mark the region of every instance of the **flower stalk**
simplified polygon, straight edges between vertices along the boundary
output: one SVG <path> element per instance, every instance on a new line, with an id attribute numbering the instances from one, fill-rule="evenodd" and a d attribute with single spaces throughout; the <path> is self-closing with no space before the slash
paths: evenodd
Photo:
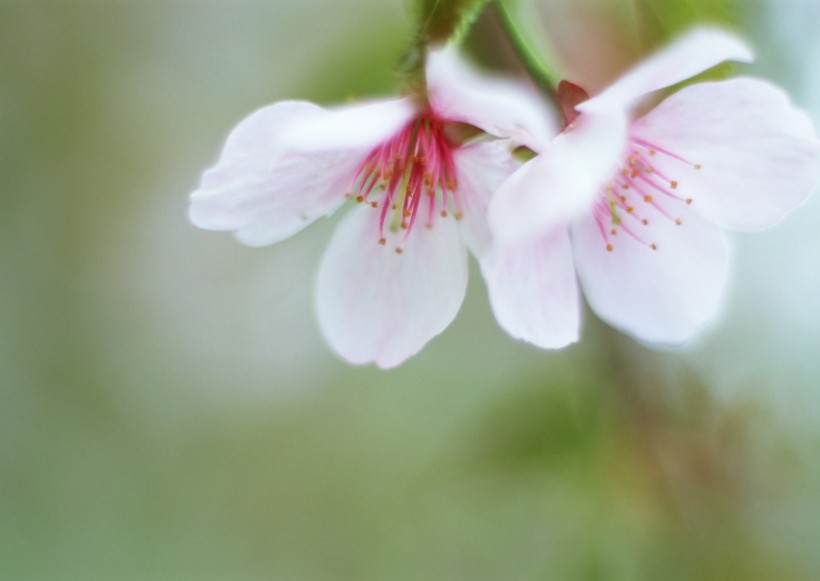
<path id="1" fill-rule="evenodd" d="M 519 0 L 496 0 L 493 5 L 495 13 L 512 47 L 525 70 L 542 93 L 552 102 L 556 102 L 556 88 L 563 78 L 556 67 L 540 54 L 527 34 L 517 6 L 512 6 Z"/>

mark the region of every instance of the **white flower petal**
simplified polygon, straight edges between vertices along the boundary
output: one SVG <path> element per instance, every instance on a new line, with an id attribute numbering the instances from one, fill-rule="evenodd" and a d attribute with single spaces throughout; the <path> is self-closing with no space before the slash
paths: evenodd
<path id="1" fill-rule="evenodd" d="M 418 352 L 427 342 L 446 328 L 454 318 L 463 300 L 467 282 L 467 250 L 459 235 L 456 220 L 437 219 L 431 229 L 417 224 L 405 244 L 403 233 L 394 234 L 386 231 L 387 246 L 378 245 L 380 210 L 366 207 L 355 208 L 339 225 L 322 260 L 317 283 L 317 310 L 320 327 L 333 349 L 349 362 L 356 364 L 373 363 L 384 369 L 397 366 Z M 395 251 L 397 244 L 404 248 L 401 255 Z"/>
<path id="2" fill-rule="evenodd" d="M 558 227 L 534 240 L 525 240 L 512 245 L 493 245 L 480 261 L 494 314 L 500 325 L 512 336 L 548 349 L 560 348 L 578 340 L 581 316 L 580 303 L 569 236 L 567 227 Z"/>
<path id="3" fill-rule="evenodd" d="M 634 220 L 630 228 L 647 244 L 655 243 L 658 250 L 653 250 L 622 230 L 610 240 L 614 248 L 610 253 L 591 212 L 575 222 L 571 231 L 576 265 L 583 289 L 591 308 L 604 320 L 643 341 L 666 344 L 680 344 L 688 339 L 717 313 L 726 276 L 728 250 L 724 234 L 718 227 L 704 220 L 681 203 L 666 204 L 667 210 L 683 220 L 681 226 L 659 214 L 653 216 L 648 227 Z M 623 215 L 623 221 L 631 220 L 630 216 Z"/>
<path id="4" fill-rule="evenodd" d="M 433 110 L 450 120 L 468 123 L 498 137 L 510 138 L 535 150 L 540 150 L 557 132 L 557 126 L 549 116 L 547 106 L 534 89 L 522 83 L 508 79 L 494 78 L 481 74 L 461 58 L 456 48 L 449 46 L 441 49 L 431 50 L 428 55 L 426 67 L 428 90 Z"/>
<path id="5" fill-rule="evenodd" d="M 685 88 L 670 97 L 634 124 L 631 134 L 688 160 L 690 165 L 667 155 L 656 154 L 651 161 L 661 174 L 677 182 L 678 195 L 694 199 L 693 207 L 704 216 L 722 226 L 747 230 L 759 229 L 774 224 L 789 210 L 804 200 L 820 179 L 820 146 L 811 120 L 791 104 L 785 92 L 764 80 L 740 78 L 721 82 L 696 84 Z M 702 165 L 698 171 L 690 164 Z"/>
<path id="6" fill-rule="evenodd" d="M 511 244 L 518 240 L 536 237 L 558 224 L 565 224 L 589 206 L 590 202 L 608 178 L 614 173 L 623 154 L 626 137 L 626 118 L 620 111 L 580 115 L 572 125 L 549 144 L 540 155 L 526 163 L 501 186 L 492 199 L 489 210 L 489 221 L 492 234 L 505 244 Z"/>
<path id="7" fill-rule="evenodd" d="M 279 139 L 282 133 L 295 125 L 306 123 L 325 116 L 325 111 L 316 105 L 304 102 L 280 102 L 257 111 L 241 122 L 229 135 L 217 164 L 204 173 L 199 187 L 191 196 L 189 215 L 194 224 L 205 229 L 235 231 L 240 240 L 249 245 L 269 244 L 291 236 L 318 218 L 331 213 L 343 202 L 346 189 L 363 154 L 356 151 L 316 153 L 299 153 L 283 151 Z"/>
<path id="8" fill-rule="evenodd" d="M 496 140 L 488 142 L 479 142 L 459 148 L 454 153 L 454 163 L 457 171 L 458 185 L 457 194 L 463 214 L 461 225 L 464 238 L 471 251 L 478 256 L 488 247 L 491 237 L 487 220 L 487 208 L 492 195 L 508 177 L 522 165 L 511 155 L 512 142 L 505 140 Z"/>
<path id="9" fill-rule="evenodd" d="M 714 28 L 697 28 L 681 37 L 668 46 L 642 62 L 621 77 L 601 93 L 577 107 L 578 111 L 599 111 L 614 108 L 624 108 L 639 97 L 688 79 L 722 62 L 730 60 L 750 63 L 753 59 L 753 53 L 743 40 L 725 30 Z"/>
<path id="10" fill-rule="evenodd" d="M 414 117 L 416 110 L 410 98 L 373 101 L 334 108 L 326 111 L 325 116 L 317 116 L 309 121 L 293 126 L 281 136 L 281 140 L 290 148 L 306 151 L 329 151 L 343 149 L 358 149 L 369 150 L 393 136 Z"/>

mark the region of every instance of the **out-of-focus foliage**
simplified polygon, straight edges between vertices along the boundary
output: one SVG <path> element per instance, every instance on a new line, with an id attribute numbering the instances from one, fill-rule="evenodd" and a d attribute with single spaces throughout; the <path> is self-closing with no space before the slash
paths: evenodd
<path id="1" fill-rule="evenodd" d="M 739 24 L 739 16 L 734 0 L 681 0 L 669 1 L 645 0 L 633 0 L 635 18 L 636 34 L 641 38 L 643 49 L 650 49 L 663 45 L 673 37 L 698 24 L 718 25 L 728 28 L 736 28 Z M 733 70 L 733 63 L 724 63 L 683 83 L 686 85 L 708 79 L 726 78 Z"/>
<path id="2" fill-rule="evenodd" d="M 661 42 L 670 35 L 678 34 L 696 24 L 706 23 L 730 26 L 736 23 L 738 18 L 736 2 L 732 0 L 680 0 L 661 2 L 654 0 L 630 0 L 633 4 L 637 23 L 648 36 L 658 38 Z"/>
<path id="3" fill-rule="evenodd" d="M 543 353 L 506 338 L 492 319 L 481 284 L 473 284 L 457 321 L 413 360 L 391 373 L 347 366 L 328 352 L 314 326 L 310 290 L 333 219 L 277 246 L 250 250 L 224 234 L 195 230 L 186 219 L 187 194 L 216 155 L 229 129 L 251 111 L 274 100 L 304 97 L 326 105 L 396 91 L 393 67 L 414 35 L 404 0 L 321 0 L 160 2 L 77 0 L 0 0 L 0 530 L 0 578 L 17 579 L 359 579 L 812 579 L 820 576 L 820 463 L 817 272 L 817 196 L 772 232 L 737 238 L 735 284 L 727 290 L 727 317 L 708 331 L 704 341 L 684 351 L 658 354 L 587 318 L 581 343 L 557 353 Z M 568 68 L 603 83 L 634 61 L 644 45 L 612 14 L 632 18 L 609 2 L 550 2 L 532 5 L 531 31 L 546 30 Z M 732 16 L 761 54 L 759 73 L 786 85 L 798 103 L 820 115 L 820 87 L 813 74 L 820 57 L 811 3 L 749 4 Z M 480 19 L 469 42 L 486 53 L 503 51 L 492 18 Z M 654 2 L 670 32 L 672 2 Z M 647 19 L 640 30 L 659 35 Z"/>

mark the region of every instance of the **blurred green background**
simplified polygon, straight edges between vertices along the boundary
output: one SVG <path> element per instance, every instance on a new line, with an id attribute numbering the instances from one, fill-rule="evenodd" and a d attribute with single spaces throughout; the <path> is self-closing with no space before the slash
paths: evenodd
<path id="1" fill-rule="evenodd" d="M 393 68 L 412 31 L 403 0 L 0 0 L 0 579 L 820 579 L 820 230 L 820 200 L 813 198 L 776 228 L 758 235 L 734 235 L 733 280 L 726 294 L 724 316 L 689 348 L 664 353 L 645 349 L 587 316 L 581 344 L 547 354 L 508 339 L 493 321 L 476 268 L 466 303 L 454 325 L 402 368 L 389 372 L 350 367 L 332 355 L 321 340 L 312 313 L 313 275 L 335 220 L 325 220 L 289 241 L 261 249 L 242 247 L 229 235 L 197 230 L 186 219 L 187 195 L 216 156 L 228 131 L 250 111 L 279 99 L 304 98 L 326 104 L 395 91 Z M 541 2 L 529 6 L 533 31 L 546 33 L 568 72 L 603 84 L 668 35 L 700 19 L 716 20 L 739 28 L 759 51 L 758 63 L 742 72 L 765 76 L 788 88 L 796 102 L 820 119 L 820 4 L 809 0 L 737 2 L 725 8 L 704 0 Z M 503 66 L 505 51 L 491 17 L 480 20 L 468 45 L 488 63 Z"/>

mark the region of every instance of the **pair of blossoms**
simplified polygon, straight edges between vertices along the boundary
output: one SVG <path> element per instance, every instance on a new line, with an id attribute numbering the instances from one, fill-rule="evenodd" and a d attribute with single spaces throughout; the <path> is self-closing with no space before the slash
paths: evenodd
<path id="1" fill-rule="evenodd" d="M 510 335 L 544 348 L 560 348 L 578 340 L 582 312 L 579 281 L 591 309 L 611 324 L 645 342 L 681 344 L 716 314 L 727 271 L 728 246 L 722 228 L 753 231 L 772 225 L 807 196 L 818 179 L 820 146 L 810 119 L 791 105 L 785 93 L 768 82 L 746 77 L 686 86 L 643 114 L 647 96 L 728 60 L 750 62 L 752 53 L 740 39 L 717 29 L 696 29 L 642 63 L 592 99 L 578 86 L 562 82 L 557 95 L 566 126 L 559 133 L 539 97 L 513 82 L 481 77 L 462 62 L 451 48 L 429 52 L 426 69 L 427 98 L 423 104 L 408 98 L 372 102 L 328 110 L 300 100 L 280 102 L 254 112 L 232 131 L 216 165 L 207 171 L 191 199 L 190 216 L 194 224 L 205 229 L 234 231 L 241 242 L 255 246 L 278 242 L 344 205 L 354 206 L 338 225 L 319 268 L 317 290 L 318 323 L 331 346 L 349 362 L 391 368 L 411 357 L 452 322 L 463 300 L 468 278 L 468 248 L 479 262 L 497 321 Z M 512 150 L 524 146 L 536 154 L 528 162 L 519 161 Z"/>

